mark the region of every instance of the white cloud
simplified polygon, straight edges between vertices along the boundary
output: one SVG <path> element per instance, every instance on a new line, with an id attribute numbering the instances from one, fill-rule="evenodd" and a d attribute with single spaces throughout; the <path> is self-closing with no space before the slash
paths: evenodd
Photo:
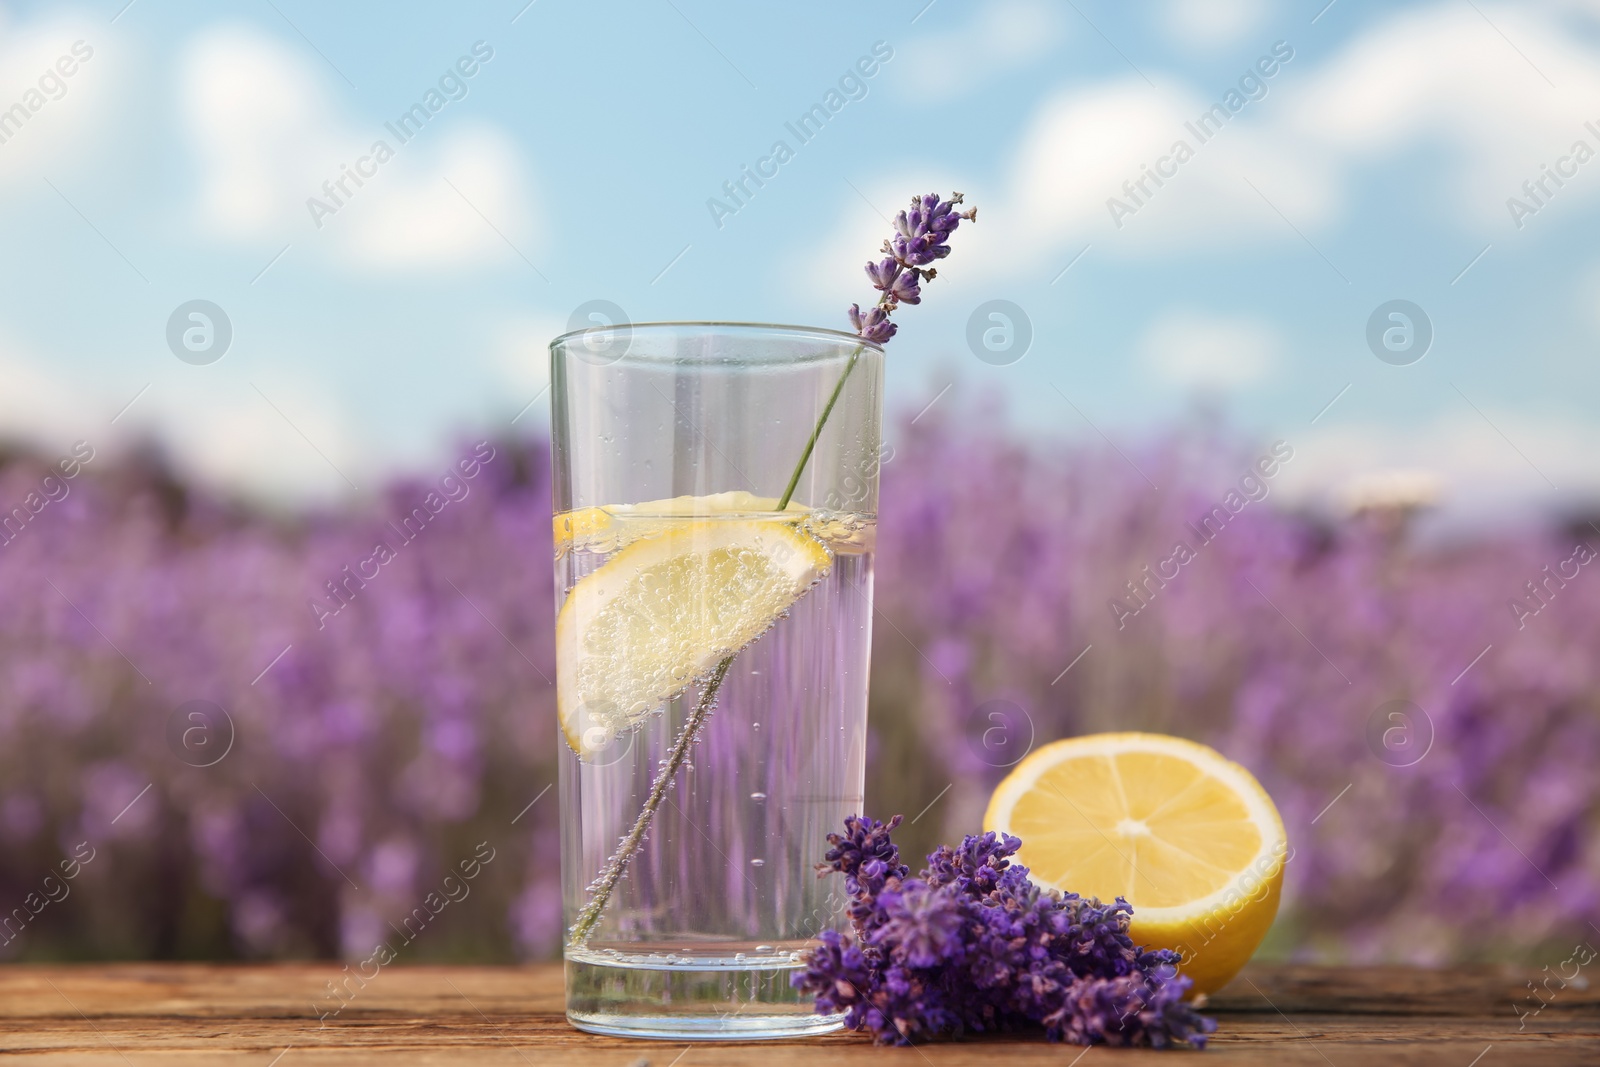
<path id="1" fill-rule="evenodd" d="M 190 42 L 182 69 L 180 104 L 200 166 L 199 219 L 213 235 L 242 239 L 275 237 L 287 227 L 290 204 L 299 207 L 306 196 L 318 191 L 327 170 L 356 145 L 336 120 L 320 75 L 303 56 L 250 29 L 224 28 L 206 31 Z"/>
<path id="2" fill-rule="evenodd" d="M 1306 228 L 1328 219 L 1337 207 L 1340 191 L 1314 151 L 1292 151 L 1268 136 L 1252 116 L 1250 104 L 1204 143 L 1186 126 L 1222 98 L 1206 99 L 1176 83 L 1128 78 L 1056 94 L 1038 109 L 1010 165 L 1008 185 L 981 202 L 984 239 L 968 257 L 978 272 L 1008 276 L 1064 264 L 1089 242 L 1114 255 L 1140 255 L 1293 237 L 1273 207 Z M 1161 162 L 1182 139 L 1194 153 L 1186 163 Z M 1158 165 L 1175 172 L 1158 185 L 1145 169 Z M 1114 219 L 1108 202 L 1114 197 L 1135 210 Z"/>
<path id="3" fill-rule="evenodd" d="M 1249 316 L 1221 316 L 1190 309 L 1172 309 L 1154 320 L 1138 343 L 1139 356 L 1161 379 L 1174 385 L 1207 389 L 1228 389 L 1252 384 L 1262 379 L 1272 368 L 1282 347 L 1280 338 L 1269 324 Z"/>
<path id="4" fill-rule="evenodd" d="M 1600 496 L 1600 472 L 1590 459 L 1600 447 L 1600 427 L 1554 414 L 1520 413 L 1492 405 L 1485 397 L 1474 397 L 1494 426 L 1466 407 L 1408 426 L 1365 421 L 1321 426 L 1293 440 L 1295 459 L 1284 467 L 1283 490 L 1289 500 L 1329 508 L 1345 507 L 1350 492 L 1403 471 L 1413 480 L 1426 478 L 1439 488 L 1441 506 L 1456 517 L 1531 519 L 1529 510 L 1544 507 L 1551 501 Z"/>
<path id="5" fill-rule="evenodd" d="M 349 477 L 364 491 L 372 491 L 373 466 L 365 461 L 358 443 L 350 437 L 351 420 L 313 387 L 275 381 L 267 387 L 270 404 L 252 390 L 222 401 L 212 391 L 186 398 L 171 390 L 156 399 L 149 410 L 161 424 L 172 461 L 182 471 L 206 483 L 246 490 L 257 496 L 287 500 L 310 498 L 336 499 L 351 494 L 344 477 Z"/>
<path id="6" fill-rule="evenodd" d="M 1159 148 L 1171 127 L 1176 90 L 1156 91 L 1135 80 L 1079 93 L 1058 94 L 1037 113 L 1008 176 L 995 183 L 977 183 L 952 175 L 942 166 L 908 166 L 860 184 L 860 192 L 842 193 L 835 215 L 839 221 L 825 237 L 802 252 L 811 265 L 797 276 L 808 281 L 819 304 L 866 303 L 871 296 L 861 272 L 862 264 L 881 244 L 887 232 L 885 219 L 904 207 L 909 189 L 960 189 L 980 208 L 979 225 L 962 233 L 962 278 L 1014 277 L 1057 253 L 1062 244 L 1083 238 L 1106 219 L 1103 201 L 1127 175 L 1136 175 L 1139 154 Z"/>
<path id="7" fill-rule="evenodd" d="M 188 46 L 181 82 L 184 117 L 199 163 L 198 221 L 209 233 L 229 239 L 268 244 L 297 238 L 325 243 L 345 262 L 375 270 L 434 267 L 515 255 L 500 234 L 532 257 L 540 235 L 528 206 L 528 183 L 512 138 L 494 126 L 441 112 L 441 120 L 403 142 L 381 122 L 356 122 L 342 112 L 321 71 L 280 41 L 245 28 L 219 28 L 202 32 Z M 372 150 L 381 139 L 394 157 L 378 164 Z M 358 184 L 344 175 L 358 164 L 369 173 Z M 314 197 L 335 211 L 313 213 L 307 201 Z M 343 180 L 345 184 L 330 191 L 324 184 Z M 418 85 L 418 99 L 430 86 Z"/>
<path id="8" fill-rule="evenodd" d="M 1214 49 L 1234 44 L 1259 31 L 1273 6 L 1270 0 L 1166 0 L 1160 10 L 1157 20 L 1162 31 L 1174 44 Z"/>
<path id="9" fill-rule="evenodd" d="M 0 440 L 19 441 L 51 455 L 65 451 L 74 440 L 84 439 L 102 456 L 113 456 L 136 442 L 155 439 L 178 472 L 217 487 L 275 500 L 331 499 L 348 495 L 349 488 L 329 461 L 365 488 L 376 467 L 349 434 L 350 423 L 316 382 L 278 375 L 261 387 L 294 423 L 293 427 L 242 379 L 224 388 L 171 359 L 145 387 L 88 373 L 79 380 L 35 351 L 0 338 Z M 317 444 L 313 449 L 294 427 Z"/>
<path id="10" fill-rule="evenodd" d="M 984 235 L 964 257 L 976 275 L 1011 277 L 1065 263 L 1089 242 L 1102 254 L 1141 257 L 1264 242 L 1291 243 L 1334 224 L 1356 199 L 1359 169 L 1439 146 L 1447 212 L 1462 226 L 1480 232 L 1513 232 L 1505 200 L 1585 135 L 1584 119 L 1600 120 L 1600 53 L 1563 28 L 1561 11 L 1478 4 L 1491 23 L 1467 5 L 1443 4 L 1397 13 L 1358 32 L 1344 48 L 1317 66 L 1297 54 L 1266 82 L 1266 97 L 1248 103 L 1204 144 L 1186 125 L 1224 98 L 1232 83 L 1199 91 L 1151 72 L 1155 85 L 1129 76 L 1059 91 L 1038 105 L 1003 173 L 1002 184 L 982 200 Z M 1550 199 L 1555 207 L 1600 196 L 1600 160 Z M 1145 173 L 1182 138 L 1195 154 L 1159 187 Z M 1114 221 L 1107 201 L 1114 196 L 1136 210 Z M 1553 91 L 1534 64 L 1561 87 Z"/>
<path id="11" fill-rule="evenodd" d="M 1597 139 L 1582 128 L 1585 119 L 1600 119 L 1600 55 L 1565 30 L 1554 18 L 1532 10 L 1480 3 L 1482 15 L 1467 5 L 1447 4 L 1400 13 L 1374 26 L 1304 80 L 1287 87 L 1282 136 L 1319 145 L 1347 171 L 1355 163 L 1404 155 L 1422 144 L 1447 146 L 1444 186 L 1453 192 L 1456 216 L 1475 229 L 1509 232 L 1511 220 L 1504 202 L 1545 163 L 1564 153 L 1576 138 Z M 1560 200 L 1570 202 L 1600 194 L 1600 172 L 1558 193 Z"/>
<path id="12" fill-rule="evenodd" d="M 90 395 L 52 370 L 43 358 L 10 341 L 0 339 L 0 410 L 0 438 L 20 441 L 48 448 L 58 448 L 71 441 L 72 427 L 103 423 L 116 412 L 105 410 L 98 396 Z"/>
<path id="13" fill-rule="evenodd" d="M 918 37 L 901 48 L 893 62 L 897 71 L 896 82 L 906 94 L 925 102 L 940 102 L 964 95 L 988 80 L 1042 58 L 1063 39 L 1063 18 L 1058 7 L 1043 0 L 991 0 L 974 13 L 966 24 L 950 31 Z"/>
<path id="14" fill-rule="evenodd" d="M 350 211 L 323 220 L 325 234 L 349 220 L 348 249 L 352 257 L 365 266 L 379 268 L 392 264 L 421 266 L 465 261 L 487 255 L 498 257 L 530 253 L 538 239 L 523 198 L 525 184 L 519 159 L 509 139 L 493 128 L 477 122 L 462 124 L 441 139 L 435 167 L 390 176 L 384 168 L 352 202 Z M 516 251 L 507 247 L 501 233 L 514 243 Z"/>
<path id="15" fill-rule="evenodd" d="M 119 86 L 129 78 L 128 49 L 108 47 L 103 24 L 53 14 L 38 21 L 0 26 L 0 107 L 8 116 L 0 127 L 0 188 L 26 181 L 38 189 L 40 176 L 64 171 L 100 146 Z"/>
<path id="16" fill-rule="evenodd" d="M 980 225 L 963 237 L 961 274 L 969 280 L 1014 279 L 1028 273 L 1059 270 L 1088 243 L 1112 255 L 1151 255 L 1178 249 L 1211 249 L 1221 244 L 1295 238 L 1273 207 L 1306 227 L 1327 219 L 1336 208 L 1340 191 L 1312 151 L 1286 151 L 1248 121 L 1250 104 L 1205 144 L 1183 126 L 1215 104 L 1167 80 L 1151 85 L 1133 77 L 1055 94 L 1038 109 L 999 185 L 949 179 L 940 168 L 904 171 L 904 177 L 876 179 L 861 190 L 882 213 L 896 211 L 907 188 L 961 188 L 980 209 Z M 862 300 L 860 287 L 844 288 L 839 279 L 856 280 L 865 254 L 882 243 L 884 222 L 852 192 L 841 197 L 840 223 L 813 258 L 818 298 Z M 1196 151 L 1160 188 L 1144 175 L 1182 138 Z M 1138 207 L 1118 228 L 1107 205 L 1113 196 Z M 1146 185 L 1130 194 L 1124 185 L 1144 179 Z"/>

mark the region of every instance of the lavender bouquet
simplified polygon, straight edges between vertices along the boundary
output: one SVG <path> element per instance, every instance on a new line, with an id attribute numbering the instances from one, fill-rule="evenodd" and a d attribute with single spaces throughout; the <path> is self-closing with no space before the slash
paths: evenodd
<path id="1" fill-rule="evenodd" d="M 890 836 L 902 817 L 884 823 L 852 815 L 843 835 L 833 834 L 819 873 L 845 875 L 854 938 L 829 929 L 792 980 L 796 988 L 815 994 L 818 1013 L 845 1013 L 847 1028 L 871 1030 L 878 1044 L 910 1045 L 918 1041 L 976 1033 L 1041 1030 L 1050 1041 L 1131 1046 L 1203 1048 L 1216 1023 L 1199 1015 L 1181 999 L 1191 983 L 1177 973 L 1177 953 L 1136 947 L 1127 934 L 1132 908 L 1120 897 L 1114 904 L 1043 890 L 1030 880 L 1028 869 L 1009 863 L 1022 842 L 1012 836 L 967 836 L 959 848 L 939 846 L 918 878 L 911 878 Z"/>

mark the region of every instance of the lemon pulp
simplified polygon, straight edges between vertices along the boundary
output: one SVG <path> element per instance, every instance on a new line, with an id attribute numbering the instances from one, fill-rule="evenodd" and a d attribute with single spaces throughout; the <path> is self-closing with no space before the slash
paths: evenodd
<path id="1" fill-rule="evenodd" d="M 1249 772 L 1204 745 L 1149 733 L 1097 734 L 1056 742 L 1031 753 L 997 788 L 985 816 L 985 828 L 1016 835 L 1024 842 L 1017 856 L 1039 883 L 1109 901 L 1121 895 L 1135 908 L 1130 932 L 1137 943 L 1178 950 L 1185 958 L 1179 969 L 1194 980 L 1194 992 L 1209 992 L 1226 983 L 1255 951 L 1276 913 L 1288 844 L 1281 820 L 1269 797 Z"/>

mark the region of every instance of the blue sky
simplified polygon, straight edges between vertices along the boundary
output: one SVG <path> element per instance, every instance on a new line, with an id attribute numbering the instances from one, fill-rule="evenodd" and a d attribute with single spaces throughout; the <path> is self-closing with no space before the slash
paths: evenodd
<path id="1" fill-rule="evenodd" d="M 981 213 L 892 346 L 890 405 L 910 412 L 999 389 L 1023 433 L 1137 444 L 1200 406 L 1223 411 L 1244 435 L 1295 444 L 1285 492 L 1330 507 L 1357 485 L 1401 473 L 1436 486 L 1451 512 L 1506 517 L 1599 496 L 1596 341 L 1600 341 L 1600 159 L 1577 161 L 1574 143 L 1600 144 L 1599 1 L 1386 3 L 1219 0 L 753 5 L 684 0 L 413 5 L 116 1 L 96 4 L 0 4 L 0 110 L 24 106 L 0 147 L 0 432 L 61 451 L 80 437 L 111 449 L 154 435 L 186 473 L 268 498 L 325 499 L 372 488 L 389 471 L 443 466 L 461 434 L 544 424 L 545 344 L 587 300 L 612 300 L 634 320 L 720 318 L 841 326 L 844 306 L 870 294 L 859 269 L 913 191 L 960 188 Z M 1379 361 L 1365 340 L 1369 316 L 1394 298 L 1421 306 L 1435 333 L 1426 356 L 1403 367 Z M 196 298 L 221 306 L 234 334 L 223 358 L 200 366 L 174 357 L 166 337 L 173 310 Z M 995 366 L 968 350 L 968 320 L 991 299 L 1023 308 L 1034 338 L 1020 361 Z M 716 218 L 707 203 L 783 139 L 793 154 L 734 214 Z M 841 108 L 803 145 L 788 128 L 876 47 L 893 55 L 840 92 Z M 318 220 L 307 201 L 356 165 L 369 176 Z M 404 144 L 386 127 L 433 89 L 440 109 Z M 1219 103 L 1228 117 L 1204 143 L 1184 125 Z M 1171 175 L 1133 199 L 1122 189 L 1149 165 Z M 1529 198 L 1548 166 L 1570 175 Z M 362 163 L 381 138 L 394 158 Z M 1538 210 L 1513 219 L 1509 197 Z"/>

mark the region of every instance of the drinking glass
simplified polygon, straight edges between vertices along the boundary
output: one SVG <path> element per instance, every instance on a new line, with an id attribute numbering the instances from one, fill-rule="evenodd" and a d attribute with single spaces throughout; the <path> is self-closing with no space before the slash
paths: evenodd
<path id="1" fill-rule="evenodd" d="M 550 343 L 558 633 L 559 770 L 567 1016 L 576 1027 L 598 1033 L 701 1041 L 815 1034 L 839 1027 L 840 1015 L 817 1015 L 789 981 L 818 932 L 845 924 L 842 880 L 816 875 L 828 834 L 862 809 L 872 600 L 872 572 L 881 434 L 882 350 L 854 336 L 824 329 L 735 323 L 648 323 L 594 328 L 563 335 Z M 655 667 L 662 646 L 693 652 L 728 618 L 749 614 L 772 590 L 760 584 L 731 608 L 721 583 L 746 556 L 796 574 L 795 556 L 816 562 L 802 580 L 811 583 L 745 643 L 670 678 Z M 578 676 L 616 689 L 635 676 L 666 679 L 631 708 L 588 706 Z M 697 571 L 688 555 L 718 544 L 734 548 Z M 614 594 L 622 619 L 603 624 L 597 603 Z M 581 674 L 578 650 L 608 671 Z"/>

